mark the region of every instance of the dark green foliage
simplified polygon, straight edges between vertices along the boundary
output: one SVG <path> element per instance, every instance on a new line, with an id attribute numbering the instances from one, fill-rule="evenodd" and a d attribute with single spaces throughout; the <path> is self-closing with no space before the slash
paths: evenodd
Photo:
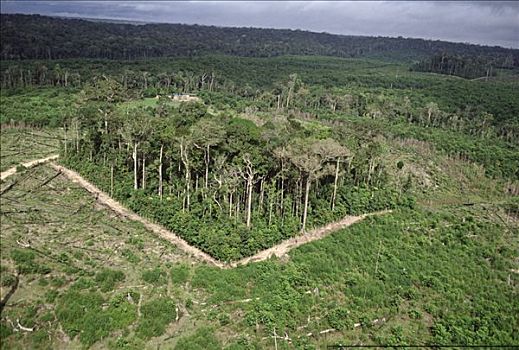
<path id="1" fill-rule="evenodd" d="M 35 259 L 36 259 L 36 254 L 32 250 L 26 249 L 15 249 L 11 251 L 11 257 L 15 262 L 19 273 L 24 274 L 37 273 L 46 274 L 50 272 L 48 267 L 38 263 Z"/>
<path id="2" fill-rule="evenodd" d="M 2 287 L 9 287 L 15 284 L 16 278 L 14 275 L 6 273 L 7 272 L 2 272 L 0 278 Z"/>
<path id="3" fill-rule="evenodd" d="M 74 292 L 68 292 L 59 299 L 58 305 L 56 311 L 56 315 L 62 324 L 64 330 L 69 336 L 73 337 L 79 334 L 81 342 L 87 345 L 91 345 L 109 334 L 108 329 L 107 319 L 102 316 L 102 305 L 105 301 L 100 294 L 89 292 L 84 293 Z"/>
<path id="4" fill-rule="evenodd" d="M 167 273 L 160 268 L 161 267 L 157 267 L 152 269 L 146 270 L 142 273 L 142 279 L 146 282 L 154 285 L 157 286 L 163 285 L 167 283 Z"/>
<path id="5" fill-rule="evenodd" d="M 189 336 L 186 336 L 179 339 L 177 344 L 174 349 L 177 350 L 218 350 L 222 349 L 222 345 L 215 336 L 213 328 L 203 327 L 197 329 L 195 333 Z"/>
<path id="6" fill-rule="evenodd" d="M 8 337 L 12 334 L 13 334 L 12 328 L 2 321 L 0 324 L 0 344 Z"/>
<path id="7" fill-rule="evenodd" d="M 327 320 L 330 326 L 335 329 L 342 330 L 352 329 L 353 325 L 356 321 L 353 315 L 351 315 L 350 311 L 340 307 L 330 310 L 327 316 Z"/>
<path id="8" fill-rule="evenodd" d="M 58 304 L 56 310 L 56 316 L 61 323 L 65 332 L 72 337 L 78 335 L 81 342 L 87 346 L 91 346 L 96 342 L 107 336 L 114 330 L 124 328 L 133 323 L 136 318 L 136 306 L 129 303 L 126 299 L 126 294 L 117 295 L 110 301 L 108 307 L 104 308 L 105 299 L 98 292 L 87 292 L 69 291 L 59 298 Z"/>
<path id="9" fill-rule="evenodd" d="M 106 292 L 114 289 L 114 288 L 118 282 L 124 281 L 125 277 L 124 273 L 122 271 L 109 269 L 105 268 L 96 274 L 95 279 L 98 286 L 102 292 Z"/>
<path id="10" fill-rule="evenodd" d="M 190 269 L 188 265 L 186 264 L 180 264 L 175 266 L 174 266 L 170 269 L 170 273 L 172 281 L 175 284 L 182 284 L 188 281 L 188 280 L 190 276 Z"/>
<path id="11" fill-rule="evenodd" d="M 85 57 L 117 59 L 147 59 L 151 57 L 180 56 L 192 56 L 210 53 L 219 53 L 243 56 L 257 56 L 262 57 L 299 54 L 347 57 L 369 56 L 405 59 L 413 59 L 443 51 L 458 53 L 467 53 L 489 57 L 504 58 L 511 56 L 511 64 L 517 64 L 517 50 L 483 46 L 417 39 L 351 36 L 335 35 L 302 31 L 248 28 L 229 28 L 209 26 L 172 24 L 150 24 L 140 25 L 113 23 L 93 22 L 77 19 L 66 19 L 40 16 L 16 15 L 3 14 L 1 18 L 2 28 L 1 34 L 5 44 L 1 53 L 2 59 L 53 59 Z M 64 83 L 62 75 L 55 80 L 60 84 Z"/>
<path id="12" fill-rule="evenodd" d="M 152 300 L 142 305 L 141 311 L 142 315 L 139 321 L 136 331 L 138 336 L 144 339 L 150 339 L 148 338 L 159 336 L 163 334 L 167 325 L 173 321 L 176 317 L 175 303 L 171 299 L 162 297 Z"/>
<path id="13" fill-rule="evenodd" d="M 496 66 L 505 66 L 509 68 L 513 67 L 514 61 L 512 57 L 505 57 L 497 62 L 483 57 L 466 57 L 449 55 L 444 53 L 444 54 L 434 56 L 428 59 L 415 64 L 410 68 L 413 70 L 425 72 L 431 72 L 450 75 L 454 75 L 466 78 L 488 78 L 496 75 Z"/>

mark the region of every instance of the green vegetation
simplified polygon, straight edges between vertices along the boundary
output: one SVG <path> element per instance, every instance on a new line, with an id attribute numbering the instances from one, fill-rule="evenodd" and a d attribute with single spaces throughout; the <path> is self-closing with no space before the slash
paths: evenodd
<path id="1" fill-rule="evenodd" d="M 338 344 L 409 345 L 518 345 L 518 286 L 519 132 L 516 69 L 506 61 L 515 51 L 440 43 L 458 51 L 444 59 L 451 72 L 437 66 L 438 58 L 430 58 L 434 74 L 412 71 L 402 56 L 424 59 L 435 52 L 419 48 L 420 41 L 368 39 L 360 44 L 408 42 L 408 51 L 372 52 L 378 59 L 289 56 L 262 58 L 288 52 L 275 46 L 242 57 L 218 56 L 213 53 L 243 54 L 249 46 L 213 48 L 202 35 L 199 50 L 210 50 L 213 55 L 117 62 L 111 43 L 98 52 L 79 45 L 74 52 L 58 43 L 51 47 L 52 58 L 85 56 L 97 58 L 36 61 L 2 61 L 1 170 L 17 166 L 18 172 L 1 182 L 0 270 L 1 298 L 11 293 L 0 317 L 1 348 L 218 349 L 316 349 Z M 138 224 L 107 209 L 101 199 L 81 188 L 48 165 L 26 168 L 20 163 L 60 152 L 60 163 L 75 170 L 133 211 L 162 225 L 221 261 L 234 261 L 270 247 L 283 240 L 348 216 L 392 208 L 391 214 L 370 217 L 318 240 L 292 249 L 287 255 L 226 270 L 200 263 Z M 41 58 L 42 50 L 28 48 L 24 40 L 33 27 L 18 36 L 11 30 L 21 23 L 46 23 L 41 33 L 53 33 L 56 24 L 70 25 L 68 21 L 26 16 L 2 16 L 2 34 L 22 39 L 17 46 L 3 46 L 2 57 Z M 210 28 L 236 35 L 253 34 L 271 44 L 279 36 L 309 38 L 302 32 Z M 132 27 L 136 38 L 149 38 L 153 56 L 171 55 L 169 39 L 158 45 L 152 40 L 160 30 L 153 26 Z M 462 60 L 494 67 L 488 79 L 468 80 L 442 74 L 479 75 L 478 67 L 457 71 Z M 318 54 L 334 56 L 364 55 L 329 42 Z M 97 30 L 84 30 L 86 42 L 102 26 L 110 34 L 120 25 L 70 21 Z M 144 54 L 128 44 L 128 58 Z M 195 30 L 189 26 L 167 26 L 166 30 Z M 297 40 L 288 53 L 302 53 Z M 360 38 L 336 38 L 344 44 Z M 188 47 L 174 55 L 193 54 Z M 76 39 L 77 28 L 67 34 Z"/>
<path id="2" fill-rule="evenodd" d="M 166 283 L 167 276 L 167 272 L 163 272 L 161 268 L 158 267 L 153 269 L 144 271 L 142 274 L 142 278 L 145 282 L 158 286 L 158 285 L 162 285 Z"/>
<path id="3" fill-rule="evenodd" d="M 135 224 L 119 220 L 104 210 L 96 209 L 94 199 L 70 182 L 58 177 L 51 182 L 53 191 L 38 188 L 42 180 L 55 175 L 48 166 L 28 170 L 32 175 L 2 196 L 2 253 L 2 276 L 14 274 L 16 264 L 27 267 L 12 301 L 23 300 L 21 305 L 4 309 L 2 321 L 3 342 L 10 347 L 55 347 L 59 344 L 77 345 L 108 344 L 114 348 L 151 346 L 157 340 L 171 347 L 196 349 L 204 341 L 215 348 L 273 347 L 273 332 L 280 336 L 277 346 L 286 347 L 285 332 L 296 346 L 322 346 L 339 343 L 400 344 L 441 344 L 465 342 L 472 344 L 515 344 L 515 316 L 519 310 L 515 296 L 518 280 L 510 270 L 517 268 L 514 258 L 517 218 L 512 199 L 501 204 L 459 205 L 467 201 L 485 203 L 503 197 L 492 189 L 496 184 L 461 161 L 451 160 L 420 143 L 393 142 L 390 147 L 398 154 L 388 156 L 396 169 L 407 170 L 413 165 L 413 190 L 418 200 L 433 204 L 398 211 L 388 216 L 369 219 L 317 242 L 302 246 L 291 252 L 289 260 L 282 262 L 275 259 L 230 270 L 222 270 L 202 265 L 188 268 L 187 257 L 177 255 L 169 246 Z M 15 242 L 25 243 L 26 227 L 34 220 L 65 223 L 58 231 L 50 225 L 31 238 L 31 249 L 21 247 Z M 165 276 L 166 282 L 151 289 L 142 286 L 142 277 L 151 271 L 153 275 Z M 25 327 L 36 327 L 39 332 L 15 333 L 7 318 L 17 320 Z M 31 214 L 9 200 L 30 193 L 24 206 L 36 209 Z M 116 280 L 116 292 L 107 291 L 97 280 Z M 47 265 L 51 272 L 42 275 L 34 265 Z M 107 271 L 106 262 L 124 272 L 124 280 L 112 267 Z M 49 279 L 49 284 L 27 283 L 35 279 Z M 50 309 L 36 307 L 44 297 Z M 59 336 L 59 323 L 70 340 Z M 127 261 L 128 251 L 136 257 L 135 263 Z M 166 288 L 170 278 L 175 288 L 168 293 Z M 336 329 L 325 336 L 318 333 L 331 328 Z M 105 248 L 121 245 L 117 253 Z M 164 261 L 179 261 L 168 268 Z M 377 319 L 385 319 L 375 326 L 370 323 Z M 20 214 L 5 214 L 16 208 Z M 51 335 L 51 339 L 41 336 L 41 331 Z M 181 326 L 176 330 L 177 314 Z M 197 327 L 188 326 L 196 319 Z M 2 188 L 17 178 L 16 174 Z M 416 171 L 422 167 L 426 175 Z"/>
<path id="4" fill-rule="evenodd" d="M 60 89 L 45 87 L 40 88 L 16 89 L 12 90 L 8 89 L 2 89 L 0 101 L 0 123 L 3 125 L 17 126 L 29 125 L 35 127 L 42 127 L 46 126 L 55 127 L 62 127 L 65 116 L 70 116 L 73 110 L 73 106 L 75 98 L 75 91 L 68 89 Z M 50 139 L 40 141 L 44 144 Z"/>
<path id="5" fill-rule="evenodd" d="M 188 266 L 184 264 L 180 264 L 182 265 L 173 266 L 170 271 L 171 279 L 174 284 L 181 284 L 187 282 L 188 279 L 190 275 L 190 270 Z"/>
<path id="6" fill-rule="evenodd" d="M 18 286 L 2 313 L 1 322 L 2 348 L 56 348 L 65 347 L 84 348 L 99 342 L 109 342 L 116 333 L 132 334 L 146 315 L 158 319 L 145 321 L 154 325 L 154 337 L 164 333 L 164 322 L 169 323 L 170 310 L 175 320 L 175 300 L 182 296 L 167 293 L 165 287 L 155 287 L 153 291 L 142 285 L 141 275 L 151 264 L 157 266 L 166 260 L 170 261 L 183 260 L 174 247 L 156 238 L 136 223 L 114 218 L 112 214 L 97 207 L 94 199 L 81 188 L 61 176 L 55 177 L 56 172 L 46 164 L 35 168 L 28 169 L 26 173 L 10 177 L 2 185 L 2 191 L 9 188 L 1 197 L 1 269 L 2 299 L 15 283 L 15 275 L 19 276 Z M 153 293 L 161 293 L 168 296 L 168 303 L 162 303 L 164 312 L 151 308 L 151 313 L 144 312 L 147 299 L 151 301 L 158 297 Z M 139 261 L 130 263 L 124 254 L 125 250 L 131 252 Z M 21 331 L 17 324 L 17 319 L 23 327 L 35 328 L 33 332 Z M 32 231 L 35 224 L 39 225 L 38 232 Z M 42 186 L 41 184 L 52 177 L 52 181 Z M 170 276 L 166 273 L 164 279 L 169 280 Z M 183 290 L 179 285 L 177 291 Z"/>
<path id="7" fill-rule="evenodd" d="M 30 59 L 101 58 L 123 60 L 148 59 L 152 57 L 185 56 L 193 56 L 217 53 L 239 56 L 247 56 L 266 57 L 297 54 L 348 57 L 381 57 L 391 60 L 413 60 L 441 52 L 447 52 L 492 58 L 502 66 L 517 65 L 518 50 L 484 46 L 418 39 L 335 35 L 297 30 L 285 30 L 250 28 L 230 28 L 210 26 L 173 24 L 143 24 L 139 25 L 88 21 L 79 19 L 68 19 L 35 15 L 3 14 L 1 18 L 1 34 L 4 45 L 0 56 L 3 60 L 14 59 Z M 56 84 L 64 84 L 72 78 L 64 73 L 56 80 Z"/>
<path id="8" fill-rule="evenodd" d="M 116 270 L 104 269 L 97 273 L 95 279 L 98 286 L 100 287 L 101 291 L 105 292 L 113 290 L 117 283 L 124 280 L 125 276 L 123 272 Z"/>
<path id="9" fill-rule="evenodd" d="M 451 56 L 444 54 L 440 55 L 437 55 L 427 60 L 422 61 L 416 64 L 411 68 L 414 70 L 428 72 L 433 72 L 443 74 L 460 76 L 460 77 L 476 79 L 479 78 L 483 78 L 487 79 L 490 77 L 496 76 L 497 72 L 495 70 L 493 62 L 487 59 L 480 58 L 474 59 L 467 57 Z M 510 68 L 513 66 L 513 57 L 511 56 L 507 59 L 508 63 L 504 64 Z"/>
<path id="10" fill-rule="evenodd" d="M 218 340 L 214 335 L 212 329 L 208 328 L 199 328 L 195 334 L 180 339 L 175 347 L 175 350 L 217 350 L 222 348 L 221 344 Z"/>
<path id="11" fill-rule="evenodd" d="M 165 327 L 175 319 L 175 305 L 169 298 L 159 298 L 142 305 L 142 317 L 140 320 L 136 330 L 137 335 L 145 339 L 162 335 L 165 331 Z"/>

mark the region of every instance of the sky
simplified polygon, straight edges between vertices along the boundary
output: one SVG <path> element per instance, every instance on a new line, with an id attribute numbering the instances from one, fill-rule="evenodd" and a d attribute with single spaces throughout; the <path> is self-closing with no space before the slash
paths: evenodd
<path id="1" fill-rule="evenodd" d="M 337 34 L 379 36 L 398 36 L 451 41 L 519 48 L 519 1 L 309 1 L 27 1 L 23 0 L 11 1 L 1 1 L 1 13 L 21 13 L 76 17 L 103 18 L 152 22 L 199 24 L 223 26 L 297 29 Z"/>

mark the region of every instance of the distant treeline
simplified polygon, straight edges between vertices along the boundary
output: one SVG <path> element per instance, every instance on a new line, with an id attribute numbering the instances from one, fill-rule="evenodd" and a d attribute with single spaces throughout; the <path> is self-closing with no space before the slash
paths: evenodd
<path id="1" fill-rule="evenodd" d="M 432 72 L 442 74 L 453 75 L 471 79 L 480 78 L 487 78 L 496 75 L 496 67 L 503 68 L 508 68 L 513 67 L 514 62 L 512 56 L 506 57 L 501 60 L 494 60 L 483 57 L 470 57 L 458 55 L 452 55 L 443 53 L 421 61 L 415 64 L 411 68 L 412 70 L 426 72 Z"/>
<path id="2" fill-rule="evenodd" d="M 295 30 L 262 29 L 254 28 L 228 28 L 208 26 L 173 24 L 151 24 L 141 25 L 95 22 L 86 20 L 57 18 L 34 15 L 1 15 L 1 30 L 2 44 L 0 56 L 2 60 L 26 59 L 100 58 L 105 59 L 125 59 L 130 60 L 157 57 L 190 56 L 212 53 L 252 57 L 267 57 L 285 55 L 314 55 L 344 57 L 372 57 L 411 60 L 419 60 L 443 52 L 490 59 L 500 65 L 519 66 L 519 50 L 420 39 L 352 36 L 336 35 Z"/>

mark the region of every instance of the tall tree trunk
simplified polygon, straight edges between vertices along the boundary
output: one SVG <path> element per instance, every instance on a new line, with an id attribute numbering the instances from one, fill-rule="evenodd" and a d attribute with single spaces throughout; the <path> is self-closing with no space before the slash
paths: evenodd
<path id="1" fill-rule="evenodd" d="M 332 206 L 331 204 L 332 211 L 334 210 L 335 206 L 337 191 L 338 178 L 339 172 L 339 168 L 340 160 L 341 159 L 337 158 L 335 176 L 334 183 L 334 187 L 332 199 Z"/>
<path id="2" fill-rule="evenodd" d="M 145 155 L 143 155 L 142 168 L 142 186 L 141 184 L 142 189 L 145 189 L 146 183 L 146 159 Z"/>
<path id="3" fill-rule="evenodd" d="M 260 183 L 260 191 L 259 208 L 261 213 L 263 213 L 264 194 L 264 182 L 263 178 L 261 178 Z"/>
<path id="4" fill-rule="evenodd" d="M 229 218 L 233 217 L 232 216 L 233 200 L 233 192 L 230 192 L 229 197 Z"/>
<path id="5" fill-rule="evenodd" d="M 305 232 L 306 228 L 307 215 L 308 207 L 308 202 L 310 189 L 311 179 L 310 181 L 310 176 L 308 176 L 306 182 L 304 205 L 303 217 L 302 226 L 302 232 Z"/>
<path id="6" fill-rule="evenodd" d="M 110 196 L 113 197 L 114 187 L 114 166 L 115 165 L 111 164 L 111 179 L 110 192 Z"/>
<path id="7" fill-rule="evenodd" d="M 188 160 L 187 149 L 184 149 L 182 142 L 180 143 L 181 159 L 185 168 L 185 173 L 186 193 L 186 206 L 187 210 L 189 210 L 190 204 L 190 170 Z"/>
<path id="8" fill-rule="evenodd" d="M 138 177 L 137 173 L 138 167 L 138 163 L 137 154 L 138 144 L 136 141 L 134 144 L 133 154 L 132 154 L 134 162 L 134 189 L 137 190 L 138 188 Z"/>
<path id="9" fill-rule="evenodd" d="M 269 205 L 269 216 L 268 225 L 270 226 L 271 224 L 273 211 L 273 207 L 274 203 L 272 202 L 270 202 Z"/>
<path id="10" fill-rule="evenodd" d="M 209 188 L 208 187 L 209 170 L 210 156 L 210 146 L 208 145 L 206 146 L 205 159 L 205 189 Z"/>
<path id="11" fill-rule="evenodd" d="M 236 196 L 237 201 L 236 206 L 235 218 L 235 222 L 236 224 L 240 211 L 240 205 L 241 199 L 239 195 Z"/>
<path id="12" fill-rule="evenodd" d="M 64 147 L 65 157 L 67 157 L 67 142 L 68 144 L 67 135 L 67 130 L 66 125 L 63 126 L 64 130 Z"/>
<path id="13" fill-rule="evenodd" d="M 253 187 L 252 178 L 249 177 L 248 181 L 247 182 L 247 187 L 248 191 L 247 196 L 247 222 L 246 224 L 249 229 L 251 225 L 251 219 L 252 199 L 252 191 Z"/>
<path id="14" fill-rule="evenodd" d="M 163 173 L 162 175 L 163 169 L 163 145 L 161 144 L 159 159 L 159 166 L 158 170 L 159 174 L 159 184 L 158 193 L 161 200 L 162 200 L 163 196 Z"/>

